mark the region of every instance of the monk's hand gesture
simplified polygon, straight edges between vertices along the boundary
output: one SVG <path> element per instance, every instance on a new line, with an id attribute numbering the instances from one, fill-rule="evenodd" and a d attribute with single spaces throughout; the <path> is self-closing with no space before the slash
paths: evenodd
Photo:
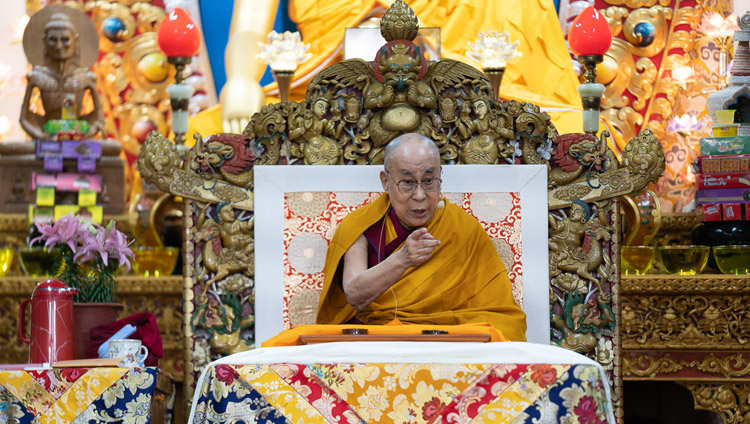
<path id="1" fill-rule="evenodd" d="M 403 249 L 400 249 L 402 260 L 407 267 L 416 267 L 427 261 L 432 255 L 436 247 L 440 245 L 440 241 L 435 239 L 432 235 L 428 233 L 426 228 L 421 228 L 412 232 L 404 243 Z"/>

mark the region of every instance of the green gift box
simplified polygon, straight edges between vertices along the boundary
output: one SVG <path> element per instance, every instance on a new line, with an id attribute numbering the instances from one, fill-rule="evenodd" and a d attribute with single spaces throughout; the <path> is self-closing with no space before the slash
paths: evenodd
<path id="1" fill-rule="evenodd" d="M 719 137 L 701 138 L 700 149 L 700 155 L 718 155 L 741 154 L 750 154 L 750 136 L 737 136 L 735 137 Z"/>
<path id="2" fill-rule="evenodd" d="M 90 126 L 87 121 L 79 120 L 72 120 L 54 119 L 52 120 L 48 120 L 43 127 L 44 131 L 54 136 L 59 132 L 63 131 L 67 132 L 74 131 L 86 134 L 89 130 Z"/>

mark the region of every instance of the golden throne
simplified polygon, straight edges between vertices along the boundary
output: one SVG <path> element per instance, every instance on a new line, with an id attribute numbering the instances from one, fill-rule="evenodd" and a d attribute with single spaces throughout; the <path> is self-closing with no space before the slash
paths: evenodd
<path id="1" fill-rule="evenodd" d="M 619 303 L 619 196 L 637 191 L 660 176 L 664 169 L 664 155 L 659 141 L 648 130 L 629 141 L 620 162 L 606 145 L 606 134 L 600 139 L 588 134 L 558 134 L 548 115 L 532 104 L 514 101 L 495 102 L 489 77 L 471 66 L 452 60 L 427 61 L 412 41 L 417 33 L 417 18 L 401 0 L 395 1 L 381 21 L 381 31 L 386 41 L 373 61 L 346 60 L 327 67 L 312 79 L 303 102 L 283 102 L 265 106 L 253 116 L 242 134 L 216 134 L 205 139 L 197 133 L 195 146 L 182 157 L 171 142 L 156 132 L 150 135 L 139 153 L 138 166 L 144 180 L 184 199 L 184 280 L 185 382 L 189 398 L 197 374 L 208 362 L 221 356 L 254 347 L 254 204 L 253 167 L 257 165 L 347 165 L 382 164 L 385 144 L 402 133 L 417 132 L 436 141 L 444 164 L 534 164 L 546 166 L 549 234 L 549 311 L 552 342 L 597 359 L 610 374 L 616 404 L 621 397 Z"/>

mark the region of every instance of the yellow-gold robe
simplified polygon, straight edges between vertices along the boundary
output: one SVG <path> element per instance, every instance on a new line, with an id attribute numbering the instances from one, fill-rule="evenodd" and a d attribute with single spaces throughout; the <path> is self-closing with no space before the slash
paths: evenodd
<path id="1" fill-rule="evenodd" d="M 383 194 L 377 200 L 354 211 L 341 222 L 329 246 L 324 269 L 325 279 L 319 305 L 317 324 L 343 324 L 354 318 L 366 324 L 384 324 L 393 320 L 398 303 L 397 318 L 405 324 L 424 324 L 451 325 L 486 322 L 501 331 L 506 340 L 525 341 L 526 322 L 524 313 L 514 300 L 507 272 L 493 244 L 479 222 L 459 207 L 447 201 L 444 209 L 438 209 L 435 216 L 425 228 L 441 243 L 428 261 L 415 268 L 409 268 L 392 287 L 393 291 L 387 290 L 360 312 L 349 304 L 343 291 L 341 281 L 344 255 L 362 233 L 386 215 L 390 202 L 387 194 Z M 392 239 L 396 232 L 386 230 L 387 238 Z"/>

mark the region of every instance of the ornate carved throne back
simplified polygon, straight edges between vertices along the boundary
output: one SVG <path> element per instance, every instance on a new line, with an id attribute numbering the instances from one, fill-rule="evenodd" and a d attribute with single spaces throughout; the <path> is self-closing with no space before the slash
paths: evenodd
<path id="1" fill-rule="evenodd" d="M 658 140 L 648 131 L 633 139 L 625 149 L 621 164 L 607 146 L 604 134 L 600 140 L 588 134 L 558 135 L 548 115 L 534 105 L 515 101 L 495 102 L 489 78 L 473 67 L 450 59 L 427 63 L 418 47 L 410 41 L 416 36 L 416 17 L 402 1 L 395 1 L 380 23 L 386 41 L 372 62 L 348 60 L 330 66 L 312 78 L 304 103 L 284 102 L 265 106 L 252 118 L 242 135 L 218 134 L 205 139 L 196 134 L 196 145 L 181 159 L 171 142 L 158 134 L 151 135 L 140 152 L 138 163 L 143 179 L 185 199 L 184 231 L 186 367 L 186 387 L 192 387 L 196 373 L 212 358 L 253 347 L 254 209 L 253 166 L 258 165 L 333 165 L 382 164 L 384 145 L 400 134 L 415 132 L 434 139 L 444 164 L 539 164 L 548 167 L 549 274 L 550 278 L 549 308 L 552 342 L 596 358 L 611 374 L 616 402 L 620 393 L 618 305 L 619 264 L 618 196 L 639 190 L 664 172 L 664 155 Z"/>

